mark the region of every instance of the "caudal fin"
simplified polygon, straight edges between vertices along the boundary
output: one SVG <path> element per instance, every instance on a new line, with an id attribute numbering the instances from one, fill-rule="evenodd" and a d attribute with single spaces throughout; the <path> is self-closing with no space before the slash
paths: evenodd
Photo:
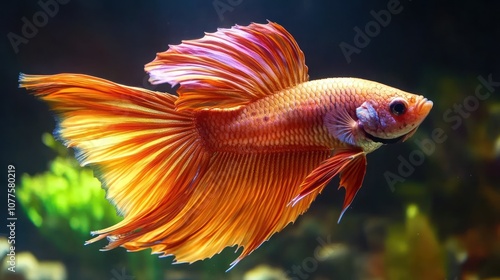
<path id="1" fill-rule="evenodd" d="M 125 217 L 120 223 L 94 233 L 101 234 L 90 242 L 109 236 L 110 243 L 106 248 L 113 248 L 125 244 L 139 234 L 154 234 L 154 224 L 160 221 L 171 220 L 182 210 L 184 202 L 193 190 L 189 187 L 207 166 L 208 156 L 201 146 L 194 122 L 192 113 L 176 111 L 174 106 L 177 96 L 118 84 L 99 78 L 77 74 L 37 75 L 28 75 L 20 74 L 20 87 L 32 90 L 34 95 L 46 101 L 58 115 L 58 126 L 55 133 L 67 147 L 73 147 L 82 166 L 92 166 L 107 192 L 107 198 L 116 206 L 118 213 Z"/>

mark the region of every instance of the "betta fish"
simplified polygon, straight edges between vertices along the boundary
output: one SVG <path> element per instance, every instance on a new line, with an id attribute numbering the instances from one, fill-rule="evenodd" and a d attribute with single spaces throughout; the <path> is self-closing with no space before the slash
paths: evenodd
<path id="1" fill-rule="evenodd" d="M 152 253 L 164 256 L 173 255 L 176 263 L 196 261 L 211 257 L 230 245 L 243 248 L 231 267 L 304 213 L 332 178 L 340 175 L 340 186 L 346 189 L 341 217 L 362 185 L 367 163 L 366 155 L 384 145 L 404 141 L 413 134 L 432 108 L 432 102 L 422 96 L 409 93 L 377 82 L 356 78 L 329 78 L 310 81 L 304 55 L 294 38 L 280 25 L 269 22 L 218 30 L 199 39 L 183 41 L 156 55 L 153 61 L 144 66 L 152 84 L 168 83 L 176 89 L 177 95 L 118 84 L 101 78 L 79 74 L 31 75 L 20 74 L 20 86 L 46 102 L 57 115 L 58 123 L 55 134 L 67 147 L 75 148 L 75 154 L 82 166 L 91 166 L 106 192 L 106 196 L 123 219 L 115 225 L 91 233 L 96 236 L 87 243 L 107 238 L 109 243 L 104 250 L 121 246 L 131 251 L 151 248 Z"/>

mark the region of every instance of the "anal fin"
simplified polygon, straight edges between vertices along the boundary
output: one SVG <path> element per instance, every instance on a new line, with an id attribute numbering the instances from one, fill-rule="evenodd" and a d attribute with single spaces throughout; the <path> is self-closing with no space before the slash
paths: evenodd
<path id="1" fill-rule="evenodd" d="M 229 246 L 244 247 L 239 256 L 232 264 L 231 267 L 247 256 L 275 233 L 283 229 L 287 224 L 296 220 L 299 215 L 305 212 L 321 189 L 316 190 L 293 207 L 287 207 L 288 203 L 299 190 L 300 184 L 312 170 L 327 158 L 329 154 L 327 150 L 309 152 L 243 153 L 222 152 L 212 154 L 207 166 L 189 188 L 185 189 L 188 194 L 182 195 L 158 208 L 154 213 L 141 217 L 140 228 L 129 228 L 125 230 L 113 228 L 98 232 L 103 237 L 111 237 L 111 242 L 107 249 L 122 246 L 131 251 L 151 248 L 153 253 L 163 256 L 174 255 L 176 263 L 189 263 L 211 257 Z M 162 207 L 168 208 L 166 212 Z"/>

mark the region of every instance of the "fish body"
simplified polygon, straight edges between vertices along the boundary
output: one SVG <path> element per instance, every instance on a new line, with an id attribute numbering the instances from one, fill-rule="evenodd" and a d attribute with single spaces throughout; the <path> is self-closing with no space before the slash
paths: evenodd
<path id="1" fill-rule="evenodd" d="M 315 81 L 299 85 L 266 97 L 244 107 L 228 111 L 201 111 L 198 117 L 201 133 L 206 134 L 207 145 L 215 151 L 273 152 L 284 151 L 292 151 L 298 149 L 324 150 L 343 146 L 342 142 L 330 135 L 323 124 L 323 116 L 332 105 L 327 92 L 328 81 Z M 315 92 L 307 89 L 324 84 L 325 92 Z"/>
<path id="2" fill-rule="evenodd" d="M 210 257 L 229 246 L 244 247 L 234 265 L 304 212 L 332 178 L 340 174 L 340 186 L 346 190 L 342 214 L 348 208 L 362 184 L 366 168 L 366 155 L 385 144 L 400 142 L 411 136 L 432 108 L 432 102 L 423 97 L 375 82 L 356 78 L 333 78 L 309 81 L 304 56 L 294 39 L 284 28 L 273 22 L 217 30 L 200 39 L 185 41 L 158 54 L 156 59 L 144 66 L 152 83 L 169 83 L 177 88 L 178 96 L 114 83 L 100 78 L 80 74 L 20 75 L 20 86 L 33 91 L 34 95 L 47 102 L 59 117 L 58 128 L 55 133 L 67 147 L 73 147 L 81 164 L 93 167 L 110 201 L 123 217 L 122 222 L 92 233 L 98 236 L 88 242 L 108 238 L 106 250 L 121 246 L 133 251 L 151 248 L 152 252 L 163 256 L 174 255 L 176 262 L 192 262 Z"/>
<path id="3" fill-rule="evenodd" d="M 345 148 L 353 144 L 363 149 L 366 154 L 380 147 L 384 143 L 369 141 L 366 136 L 360 135 L 355 143 L 350 143 L 337 134 L 329 132 L 335 128 L 329 128 L 328 119 L 337 118 L 340 123 L 342 112 L 354 112 L 367 100 L 372 99 L 370 90 L 379 87 L 396 92 L 400 91 L 375 82 L 354 78 L 331 78 L 305 82 L 256 101 L 247 106 L 231 110 L 205 110 L 196 115 L 199 130 L 206 142 L 206 147 L 215 151 L 250 152 L 269 152 L 303 150 L 332 150 L 336 148 Z M 421 100 L 423 103 L 427 102 L 426 98 Z M 355 115 L 349 117 L 355 119 Z"/>

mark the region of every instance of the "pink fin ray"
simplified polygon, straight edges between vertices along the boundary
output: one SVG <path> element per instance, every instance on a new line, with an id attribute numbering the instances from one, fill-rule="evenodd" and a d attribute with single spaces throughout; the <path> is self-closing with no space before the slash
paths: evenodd
<path id="1" fill-rule="evenodd" d="M 156 84 L 168 82 L 172 85 L 180 84 L 178 91 L 179 97 L 176 103 L 177 109 L 232 108 L 240 106 L 308 80 L 307 68 L 304 56 L 293 37 L 281 26 L 272 22 L 265 24 L 258 24 L 254 23 L 248 26 L 235 26 L 230 29 L 219 29 L 214 33 L 208 33 L 201 39 L 184 41 L 179 45 L 171 46 L 167 51 L 157 54 L 156 58 L 145 66 L 145 70 L 150 74 L 150 82 Z"/>

